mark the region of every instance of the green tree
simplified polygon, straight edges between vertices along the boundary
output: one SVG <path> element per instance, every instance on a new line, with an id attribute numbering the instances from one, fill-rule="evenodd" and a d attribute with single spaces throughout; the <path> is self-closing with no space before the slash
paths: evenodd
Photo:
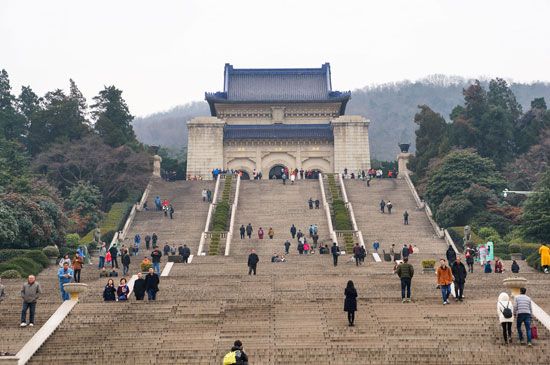
<path id="1" fill-rule="evenodd" d="M 79 181 L 78 183 L 70 188 L 70 192 L 65 202 L 65 207 L 69 210 L 68 215 L 74 226 L 75 231 L 83 233 L 88 231 L 95 227 L 101 217 L 100 205 L 102 197 L 99 188 L 86 181 Z"/>
<path id="2" fill-rule="evenodd" d="M 116 147 L 127 144 L 136 144 L 137 142 L 131 123 L 134 118 L 130 113 L 127 105 L 125 101 L 122 97 L 122 91 L 113 86 L 108 86 L 98 93 L 100 94 L 92 99 L 96 102 L 92 106 L 92 115 L 95 121 L 95 129 L 107 144 L 113 147 Z"/>
<path id="3" fill-rule="evenodd" d="M 11 91 L 11 87 L 8 73 L 3 68 L 0 72 L 0 136 L 7 140 L 15 140 L 22 141 L 26 133 L 24 120 L 20 114 L 16 110 L 15 98 Z"/>
<path id="4" fill-rule="evenodd" d="M 420 127 L 415 131 L 416 137 L 416 153 L 409 163 L 409 167 L 419 178 L 423 177 L 428 166 L 429 160 L 445 152 L 448 148 L 447 139 L 447 124 L 442 116 L 425 105 L 421 105 L 419 112 L 415 114 L 414 121 Z"/>
<path id="5" fill-rule="evenodd" d="M 521 230 L 526 239 L 535 240 L 539 242 L 550 242 L 550 168 L 547 169 L 537 184 L 533 193 L 529 195 L 525 203 L 522 217 Z"/>
<path id="6" fill-rule="evenodd" d="M 496 191 L 504 189 L 506 185 L 505 182 L 496 168 L 494 163 L 489 159 L 481 157 L 475 152 L 471 150 L 457 150 L 450 153 L 431 171 L 429 181 L 426 190 L 426 198 L 432 207 L 436 211 L 447 195 L 452 198 L 460 196 L 474 184 Z"/>
<path id="7" fill-rule="evenodd" d="M 31 121 L 31 125 L 29 131 L 29 144 L 31 152 L 34 155 L 46 149 L 55 142 L 64 141 L 68 142 L 80 139 L 90 132 L 89 123 L 85 116 L 85 109 L 82 108 L 82 99 L 78 97 L 79 92 L 71 79 L 71 95 L 67 95 L 60 89 L 47 93 L 44 98 L 45 104 L 44 108 L 36 113 L 36 117 Z"/>

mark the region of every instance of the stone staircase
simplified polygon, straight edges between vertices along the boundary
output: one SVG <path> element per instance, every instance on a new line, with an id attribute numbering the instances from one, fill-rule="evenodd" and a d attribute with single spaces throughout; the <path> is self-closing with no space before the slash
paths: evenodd
<path id="1" fill-rule="evenodd" d="M 134 221 L 125 238 L 124 242 L 127 246 L 132 247 L 135 234 L 139 233 L 142 239 L 141 244 L 141 249 L 145 249 L 145 236 L 156 232 L 159 238 L 158 244 L 162 248 L 166 242 L 177 247 L 185 243 L 190 247 L 192 254 L 196 254 L 200 239 L 207 217 L 209 203 L 202 201 L 201 193 L 203 189 L 210 189 L 214 193 L 215 181 L 179 181 L 169 182 L 159 179 L 154 179 L 148 199 L 149 210 L 137 212 Z M 163 211 L 155 211 L 154 200 L 157 195 L 162 199 L 168 199 L 173 205 L 175 211 L 173 219 L 164 216 Z"/>
<path id="2" fill-rule="evenodd" d="M 191 265 L 175 264 L 169 276 L 161 278 L 158 301 L 104 303 L 100 295 L 106 280 L 94 278 L 98 271 L 86 268 L 83 275 L 90 287 L 73 311 L 33 357 L 30 364 L 78 363 L 83 364 L 219 364 L 235 339 L 241 339 L 252 364 L 443 364 L 501 363 L 547 364 L 550 332 L 538 322 L 539 338 L 532 349 L 519 346 L 513 325 L 514 345 L 503 345 L 496 310 L 496 298 L 504 289 L 502 280 L 511 274 L 483 274 L 479 265 L 467 279 L 464 301 L 442 305 L 434 274 L 422 274 L 420 258 L 441 256 L 445 249 L 443 241 L 433 238 L 423 212 L 415 212 L 413 202 L 408 202 L 404 183 L 394 180 L 382 180 L 368 188 L 357 181 L 345 181 L 362 232 L 376 231 L 383 246 L 394 240 L 413 239 L 423 252 L 410 259 L 416 271 L 412 287 L 412 303 L 401 303 L 399 279 L 392 273 L 392 263 L 368 263 L 358 267 L 350 261 L 351 255 L 341 256 L 337 267 L 333 267 L 331 255 L 298 255 L 295 240 L 285 263 L 270 263 L 269 258 L 274 251 L 282 252 L 291 221 L 304 231 L 312 223 L 318 223 L 322 239 L 328 237 L 324 210 L 308 210 L 307 198 L 320 196 L 318 181 L 300 181 L 293 185 L 283 186 L 280 181 L 243 181 L 236 224 L 253 223 L 254 239 L 241 241 L 237 230 L 233 241 L 230 256 L 196 256 Z M 4 330 L 1 339 L 15 348 L 31 337 L 17 327 L 20 302 L 14 298 L 0 304 L 0 329 Z M 547 275 L 536 273 L 521 262 L 521 276 L 528 279 L 528 294 L 547 311 L 550 300 Z M 356 327 L 349 327 L 343 310 L 344 288 L 348 280 L 354 281 L 359 294 Z M 38 278 L 48 289 L 53 310 L 54 302 L 60 303 L 56 281 L 47 271 Z M 246 258 L 251 247 L 256 247 L 261 259 L 256 277 L 247 275 Z M 390 216 L 378 213 L 379 194 L 392 200 L 396 212 Z M 404 207 L 410 210 L 410 226 L 403 228 L 401 220 Z M 144 252 L 137 259 L 132 258 L 132 274 L 136 271 Z M 262 241 L 257 239 L 258 226 L 264 227 L 266 235 Z M 271 241 L 266 236 L 270 225 L 275 229 L 275 239 Z M 49 308 L 39 306 L 41 325 Z M 132 231 L 144 225 L 143 221 L 136 220 Z M 21 280 L 3 283 L 15 288 Z"/>
<path id="3" fill-rule="evenodd" d="M 308 209 L 308 198 L 322 201 L 320 188 L 318 180 L 299 180 L 293 185 L 288 182 L 284 186 L 281 180 L 241 180 L 239 203 L 236 215 L 233 239 L 231 246 L 231 255 L 247 255 L 252 247 L 256 250 L 261 259 L 268 260 L 274 252 L 284 253 L 284 243 L 286 239 L 291 239 L 290 228 L 293 224 L 309 237 L 309 225 L 318 224 L 319 242 L 327 242 L 331 239 L 322 202 L 319 209 Z M 239 226 L 252 224 L 254 230 L 251 239 L 240 240 Z M 257 233 L 260 226 L 265 232 L 263 240 L 258 239 Z M 267 235 L 269 227 L 273 227 L 275 234 L 271 241 Z M 290 249 L 296 251 L 297 240 L 290 241 L 292 245 Z M 312 243 L 312 239 L 308 239 L 308 243 Z"/>
<path id="4" fill-rule="evenodd" d="M 358 227 L 362 232 L 368 250 L 372 251 L 372 243 L 377 239 L 380 243 L 380 254 L 383 248 L 388 254 L 391 244 L 395 244 L 396 249 L 401 249 L 404 243 L 417 245 L 420 251 L 420 257 L 429 258 L 443 257 L 447 248 L 444 240 L 437 237 L 424 211 L 417 209 L 412 195 L 405 181 L 398 179 L 373 179 L 368 188 L 366 182 L 356 179 L 345 179 L 345 184 L 349 201 L 353 204 L 356 219 Z M 383 198 L 387 203 L 390 199 L 393 205 L 392 214 L 381 213 L 379 204 Z M 403 213 L 406 209 L 409 214 L 409 225 L 403 225 Z"/>
<path id="5" fill-rule="evenodd" d="M 496 300 L 506 274 L 484 274 L 477 268 L 466 283 L 465 302 L 443 306 L 432 274 L 422 274 L 419 265 L 413 283 L 413 303 L 401 304 L 399 281 L 393 273 L 390 262 L 357 267 L 344 261 L 334 269 L 329 255 L 301 256 L 292 251 L 286 263 L 259 263 L 258 276 L 248 276 L 244 256 L 199 257 L 190 265 L 175 265 L 169 277 L 163 278 L 157 302 L 102 303 L 96 295 L 87 295 L 52 336 L 31 360 L 31 364 L 54 364 L 74 361 L 74 353 L 67 351 L 68 345 L 78 349 L 79 362 L 85 364 L 107 363 L 160 364 L 180 363 L 193 364 L 219 364 L 235 339 L 241 339 L 252 364 L 378 364 L 421 363 L 425 364 L 518 363 L 541 364 L 547 361 L 547 348 L 550 343 L 550 333 L 539 324 L 539 339 L 533 348 L 520 347 L 515 336 L 513 346 L 502 345 L 501 332 L 496 313 Z M 355 327 L 348 327 L 343 307 L 343 292 L 346 282 L 351 279 L 355 282 L 359 295 Z M 547 281 L 542 274 L 525 272 L 532 294 L 539 293 L 547 301 L 550 295 L 545 288 Z"/>

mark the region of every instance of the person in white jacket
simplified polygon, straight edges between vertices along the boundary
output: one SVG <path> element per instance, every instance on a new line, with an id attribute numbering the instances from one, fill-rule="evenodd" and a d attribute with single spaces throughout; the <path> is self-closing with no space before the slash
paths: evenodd
<path id="1" fill-rule="evenodd" d="M 511 331 L 513 320 L 513 302 L 509 298 L 508 294 L 504 292 L 501 292 L 498 298 L 497 305 L 497 310 L 499 321 L 501 324 L 503 332 L 504 343 L 507 344 L 512 342 L 512 338 Z M 510 317 L 508 319 L 506 314 Z"/>

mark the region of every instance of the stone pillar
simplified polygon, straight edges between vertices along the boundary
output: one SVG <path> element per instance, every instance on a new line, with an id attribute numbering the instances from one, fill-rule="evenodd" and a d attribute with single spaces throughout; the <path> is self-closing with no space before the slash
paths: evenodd
<path id="1" fill-rule="evenodd" d="M 158 155 L 154 155 L 153 160 L 154 158 L 154 163 L 153 168 L 154 166 L 153 175 L 153 176 L 160 177 L 161 175 L 161 166 L 162 158 Z"/>
<path id="2" fill-rule="evenodd" d="M 187 123 L 188 131 L 187 173 L 191 178 L 198 177 L 209 180 L 212 179 L 211 171 L 216 168 L 224 168 L 223 163 L 223 129 L 225 122 L 215 117 L 197 117 Z"/>
<path id="3" fill-rule="evenodd" d="M 398 166 L 398 178 L 402 179 L 403 178 L 402 174 L 409 174 L 410 172 L 407 167 L 407 165 L 410 159 L 411 155 L 411 153 L 406 152 L 408 153 L 401 153 L 397 156 Z"/>
<path id="4" fill-rule="evenodd" d="M 367 170 L 371 167 L 370 158 L 370 151 L 368 133 L 368 126 L 370 121 L 361 116 L 345 115 L 337 118 L 331 121 L 333 127 L 334 141 L 334 173 L 342 173 L 346 167 L 350 173 L 353 172 L 355 173 L 359 170 Z"/>

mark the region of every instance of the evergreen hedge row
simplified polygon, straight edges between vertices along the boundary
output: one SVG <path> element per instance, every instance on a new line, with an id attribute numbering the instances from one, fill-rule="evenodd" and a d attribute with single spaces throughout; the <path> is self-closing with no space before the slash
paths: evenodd
<path id="1" fill-rule="evenodd" d="M 341 197 L 341 192 L 340 188 L 336 183 L 334 174 L 327 174 L 328 187 L 332 198 L 332 218 L 335 231 L 352 231 L 353 229 L 353 225 L 347 208 Z M 354 244 L 354 240 L 353 233 L 349 232 L 344 233 L 344 244 L 346 251 L 352 251 Z"/>
<path id="2" fill-rule="evenodd" d="M 229 230 L 229 227 L 231 211 L 230 201 L 233 179 L 233 175 L 228 175 L 224 180 L 224 185 L 220 201 L 216 205 L 212 220 L 212 236 L 209 244 L 208 255 L 218 255 L 220 249 L 221 233 Z"/>

